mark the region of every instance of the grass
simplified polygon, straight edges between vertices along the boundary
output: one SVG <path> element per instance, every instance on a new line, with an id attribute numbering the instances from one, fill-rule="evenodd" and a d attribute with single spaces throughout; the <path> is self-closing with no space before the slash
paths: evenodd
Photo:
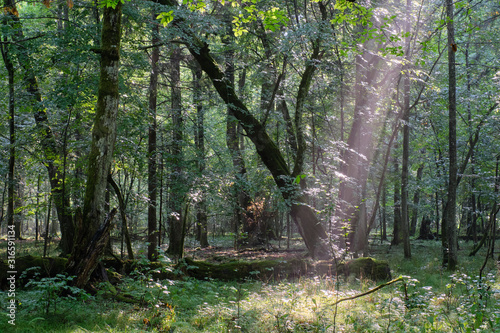
<path id="1" fill-rule="evenodd" d="M 292 281 L 249 281 L 241 283 L 206 280 L 153 281 L 147 275 L 139 274 L 124 279 L 119 287 L 121 291 L 145 302 L 141 305 L 117 302 L 101 294 L 73 298 L 60 297 L 56 311 L 50 307 L 48 316 L 43 301 L 44 291 L 39 288 L 19 290 L 15 332 L 250 332 L 418 332 L 500 332 L 500 287 L 495 264 L 491 259 L 485 272 L 489 274 L 486 279 L 480 280 L 476 277 L 483 262 L 485 252 L 480 252 L 474 257 L 468 257 L 469 244 L 461 243 L 459 270 L 452 275 L 441 267 L 441 248 L 439 242 L 427 241 L 413 241 L 413 258 L 407 260 L 403 259 L 402 248 L 394 247 L 388 250 L 388 244 L 372 245 L 371 249 L 376 258 L 388 260 L 395 276 L 405 275 L 405 284 L 397 283 L 361 298 L 332 305 L 337 299 L 366 291 L 375 286 L 374 282 L 361 278 L 334 278 L 313 276 Z M 8 318 L 2 315 L 0 319 L 0 332 L 7 332 L 13 327 L 7 324 Z M 2 304 L 6 304 L 7 294 L 2 292 L 0 298 Z"/>

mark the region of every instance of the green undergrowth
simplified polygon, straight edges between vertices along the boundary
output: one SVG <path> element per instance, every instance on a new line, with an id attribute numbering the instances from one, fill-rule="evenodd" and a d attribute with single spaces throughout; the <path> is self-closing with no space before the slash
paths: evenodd
<path id="1" fill-rule="evenodd" d="M 7 316 L 0 316 L 0 332 L 229 332 L 483 332 L 500 332 L 500 291 L 495 264 L 492 260 L 486 267 L 482 279 L 476 277 L 485 257 L 480 252 L 475 258 L 467 257 L 467 250 L 460 251 L 460 270 L 452 274 L 441 268 L 439 243 L 435 242 L 415 242 L 412 260 L 403 260 L 402 249 L 396 248 L 387 251 L 387 247 L 373 248 L 377 258 L 389 261 L 395 278 L 402 275 L 404 279 L 368 295 L 333 305 L 338 300 L 368 291 L 378 284 L 367 279 L 350 277 L 337 279 L 319 276 L 288 281 L 266 281 L 224 282 L 209 279 L 201 280 L 191 279 L 154 281 L 148 273 L 136 273 L 123 279 L 121 284 L 115 287 L 118 294 L 135 299 L 136 303 L 123 302 L 105 292 L 107 287 L 103 284 L 97 294 L 90 295 L 81 291 L 58 293 L 53 287 L 55 283 L 64 290 L 64 278 L 35 283 L 18 291 L 18 304 L 15 331 L 7 323 Z M 6 304 L 6 293 L 0 293 L 2 304 Z"/>

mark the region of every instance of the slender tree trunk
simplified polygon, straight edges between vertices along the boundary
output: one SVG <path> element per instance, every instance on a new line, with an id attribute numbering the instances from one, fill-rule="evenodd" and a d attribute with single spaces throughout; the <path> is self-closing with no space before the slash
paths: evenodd
<path id="1" fill-rule="evenodd" d="M 420 184 L 423 174 L 424 164 L 422 163 L 417 170 L 417 187 L 415 191 L 413 199 L 413 203 L 412 216 L 410 226 L 410 236 L 415 236 L 417 226 L 418 214 L 419 210 L 418 207 L 420 199 Z"/>
<path id="2" fill-rule="evenodd" d="M 197 65 L 193 71 L 193 102 L 196 107 L 197 113 L 196 135 L 195 140 L 197 149 L 198 169 L 200 176 L 204 174 L 206 165 L 205 142 L 204 110 L 202 100 L 201 82 L 203 71 Z M 197 238 L 202 248 L 205 248 L 209 246 L 208 239 L 208 218 L 207 209 L 206 192 L 202 186 L 201 191 L 200 198 L 196 205 L 197 219 Z"/>
<path id="3" fill-rule="evenodd" d="M 148 194 L 149 198 L 148 209 L 148 260 L 156 260 L 158 256 L 157 217 L 157 133 L 156 111 L 157 107 L 158 66 L 160 53 L 159 46 L 155 46 L 152 51 L 151 58 L 151 68 L 149 88 L 149 119 L 148 142 Z M 159 28 L 155 21 L 157 14 L 153 11 L 152 19 L 153 23 L 152 36 L 152 45 L 157 45 L 159 42 Z"/>
<path id="4" fill-rule="evenodd" d="M 396 179 L 394 185 L 394 214 L 393 233 L 393 237 L 390 245 L 399 245 L 401 242 L 401 196 L 400 192 L 401 188 L 400 183 L 398 177 L 399 168 L 399 164 L 396 156 L 394 156 L 394 162 L 393 160 L 394 170 L 394 174 L 396 175 Z M 397 145 L 395 145 L 396 150 Z"/>
<path id="5" fill-rule="evenodd" d="M 182 205 L 184 200 L 185 188 L 182 165 L 183 161 L 183 149 L 182 145 L 183 135 L 183 121 L 181 101 L 182 97 L 180 87 L 180 72 L 181 48 L 175 47 L 171 54 L 170 66 L 171 74 L 171 106 L 173 126 L 172 153 L 172 169 L 170 189 L 169 241 L 169 245 L 167 253 L 178 259 L 182 258 L 184 246 L 184 221 L 185 217 L 183 216 Z"/>
<path id="6" fill-rule="evenodd" d="M 410 107 L 410 79 L 409 75 L 410 65 L 410 30 L 411 22 L 410 18 L 411 4 L 411 0 L 407 0 L 406 11 L 406 33 L 408 34 L 405 41 L 405 52 L 404 77 L 403 81 L 404 89 L 403 122 L 403 154 L 402 161 L 401 184 L 401 232 L 403 240 L 404 254 L 404 258 L 411 258 L 411 253 L 409 229 L 408 198 L 408 186 L 409 142 L 410 138 L 409 133 Z"/>
<path id="7" fill-rule="evenodd" d="M 234 106 L 227 104 L 226 129 L 226 144 L 231 155 L 235 176 L 235 182 L 232 191 L 233 196 L 235 200 L 234 209 L 235 225 L 234 229 L 235 235 L 235 248 L 244 243 L 262 244 L 264 240 L 259 233 L 259 229 L 253 215 L 249 210 L 251 199 L 244 187 L 247 182 L 247 172 L 240 144 L 240 140 L 238 130 L 238 121 L 234 115 Z M 231 37 L 227 37 L 223 40 L 227 50 L 224 52 L 225 60 L 225 78 L 234 88 L 235 84 L 234 61 L 234 51 Z M 228 18 L 227 22 L 228 32 L 228 36 L 232 36 L 230 20 Z M 240 238 L 241 231 L 246 235 L 245 239 Z M 261 106 L 263 104 L 261 95 Z"/>
<path id="8" fill-rule="evenodd" d="M 15 179 L 15 153 L 16 155 L 15 144 L 16 139 L 15 132 L 15 102 L 14 79 L 14 67 L 11 56 L 11 53 L 7 44 L 1 44 L 0 46 L 3 60 L 8 74 L 8 83 L 9 91 L 8 95 L 9 133 L 9 159 L 8 166 L 7 189 L 8 187 L 7 196 L 7 225 L 14 226 L 15 230 L 14 208 L 16 180 Z M 20 239 L 20 235 L 18 231 L 15 234 L 15 239 Z M 8 41 L 7 37 L 3 37 L 4 42 Z"/>
<path id="9" fill-rule="evenodd" d="M 116 210 L 112 211 L 107 217 L 104 213 L 104 202 L 107 180 L 111 167 L 116 136 L 116 128 L 119 99 L 119 71 L 121 28 L 122 4 L 118 2 L 115 8 L 109 7 L 104 8 L 101 44 L 99 52 L 101 54 L 100 77 L 96 109 L 92 134 L 92 142 L 88 162 L 87 180 L 82 217 L 78 224 L 76 243 L 68 263 L 67 270 L 71 274 L 76 275 L 75 286 L 82 288 L 87 284 L 91 274 L 96 267 L 103 252 L 108 239 L 111 226 L 111 220 Z"/>
<path id="10" fill-rule="evenodd" d="M 386 185 L 384 182 L 382 193 L 382 220 L 381 241 L 387 241 L 387 207 L 386 203 L 387 189 Z"/>
<path id="11" fill-rule="evenodd" d="M 117 197 L 119 205 L 122 224 L 123 235 L 124 235 L 128 256 L 129 259 L 133 260 L 134 256 L 130 237 L 128 228 L 128 224 L 126 214 L 126 205 L 119 187 L 113 179 L 110 174 L 107 179 L 108 183 L 110 184 L 114 191 Z"/>
<path id="12" fill-rule="evenodd" d="M 448 270 L 455 271 L 458 263 L 457 251 L 458 241 L 457 237 L 456 214 L 456 194 L 458 181 L 457 180 L 457 154 L 456 131 L 456 86 L 455 63 L 455 54 L 457 47 L 454 37 L 454 5 L 452 0 L 446 0 L 447 25 L 448 37 L 448 59 L 449 81 L 449 99 L 448 103 L 449 119 L 449 172 L 448 195 L 446 227 L 446 231 L 447 247 L 443 249 L 444 253 L 443 263 L 447 265 Z"/>

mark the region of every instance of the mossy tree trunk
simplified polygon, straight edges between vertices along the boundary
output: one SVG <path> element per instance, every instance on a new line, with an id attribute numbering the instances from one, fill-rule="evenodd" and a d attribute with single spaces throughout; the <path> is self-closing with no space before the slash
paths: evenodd
<path id="1" fill-rule="evenodd" d="M 78 226 L 76 242 L 68 263 L 68 273 L 78 276 L 74 283 L 78 287 L 85 287 L 103 252 L 104 248 L 96 253 L 89 248 L 93 244 L 99 244 L 99 239 L 109 238 L 109 229 L 103 225 L 105 221 L 109 223 L 110 216 L 105 217 L 105 194 L 108 176 L 110 172 L 116 136 L 116 124 L 119 100 L 119 71 L 121 28 L 122 5 L 119 1 L 115 7 L 105 7 L 103 15 L 101 47 L 99 51 L 101 55 L 100 70 L 100 78 L 97 102 L 93 128 L 91 149 L 88 160 L 87 182 L 85 193 L 82 221 Z"/>

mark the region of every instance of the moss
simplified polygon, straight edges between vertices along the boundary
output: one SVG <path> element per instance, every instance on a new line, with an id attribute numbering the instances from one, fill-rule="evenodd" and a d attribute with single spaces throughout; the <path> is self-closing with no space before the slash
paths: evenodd
<path id="1" fill-rule="evenodd" d="M 58 257 L 52 258 L 45 258 L 38 256 L 33 256 L 30 255 L 16 258 L 15 262 L 16 280 L 18 286 L 24 285 L 28 280 L 34 276 L 34 273 L 28 275 L 24 280 L 20 279 L 21 274 L 27 269 L 33 267 L 40 267 L 39 274 L 40 272 L 41 277 L 55 276 L 57 274 L 64 272 L 67 262 L 67 258 Z M 7 260 L 2 260 L 0 263 L 0 287 L 5 290 L 7 287 L 7 282 L 8 272 L 13 270 L 9 268 Z"/>
<path id="2" fill-rule="evenodd" d="M 343 267 L 344 272 L 347 276 L 352 274 L 360 278 L 364 277 L 373 280 L 387 280 L 391 279 L 391 276 L 389 264 L 385 261 L 379 260 L 369 257 L 364 257 L 355 259 L 346 263 Z"/>
<path id="3" fill-rule="evenodd" d="M 286 261 L 274 260 L 254 261 L 250 262 L 240 261 L 235 261 L 219 264 L 214 264 L 201 261 L 196 261 L 186 258 L 178 267 L 187 275 L 199 279 L 212 278 L 226 281 L 231 280 L 241 280 L 254 278 L 257 279 L 273 279 L 277 280 L 285 278 L 297 277 L 306 274 L 308 270 L 306 262 L 302 260 L 297 259 Z"/>

